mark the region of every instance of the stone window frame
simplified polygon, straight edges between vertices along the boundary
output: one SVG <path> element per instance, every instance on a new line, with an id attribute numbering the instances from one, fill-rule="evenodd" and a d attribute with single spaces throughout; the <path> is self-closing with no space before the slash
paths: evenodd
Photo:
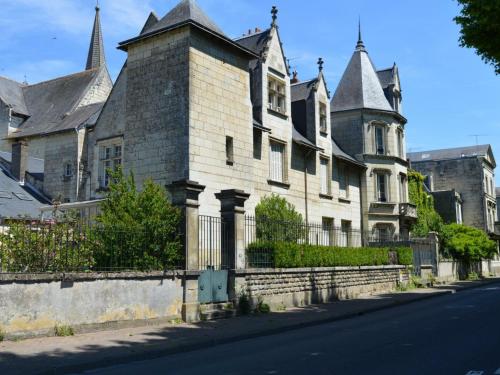
<path id="1" fill-rule="evenodd" d="M 398 179 L 399 197 L 400 203 L 409 203 L 408 194 L 408 177 L 406 173 L 400 172 L 398 175 Z"/>
<path id="2" fill-rule="evenodd" d="M 372 174 L 374 178 L 374 197 L 377 203 L 390 203 L 392 198 L 390 185 L 391 181 L 392 171 L 388 169 L 376 168 L 372 170 Z M 378 179 L 379 175 L 384 175 L 385 195 L 385 200 L 380 200 L 379 193 L 379 181 Z"/>
<path id="3" fill-rule="evenodd" d="M 400 126 L 398 126 L 396 130 L 396 145 L 398 156 L 399 158 L 404 159 L 405 159 L 405 149 L 404 145 L 405 139 L 404 129 Z"/>
<path id="4" fill-rule="evenodd" d="M 232 136 L 226 135 L 225 139 L 226 157 L 226 164 L 230 166 L 234 165 L 234 139 Z"/>
<path id="5" fill-rule="evenodd" d="M 272 112 L 277 113 L 285 117 L 287 113 L 287 90 L 286 81 L 272 74 L 268 73 L 267 78 L 267 108 Z M 277 85 L 274 87 L 270 87 L 273 83 Z M 282 104 L 280 107 L 280 99 Z"/>
<path id="6" fill-rule="evenodd" d="M 269 142 L 269 158 L 268 156 L 269 161 L 268 165 L 269 169 L 269 174 L 268 183 L 270 184 L 277 185 L 284 188 L 289 188 L 290 186 L 288 179 L 288 146 L 287 142 L 277 138 L 269 136 L 268 138 Z M 282 181 L 277 180 L 272 178 L 272 168 L 271 164 L 272 162 L 271 157 L 272 147 L 272 143 L 281 145 L 283 147 L 282 160 Z"/>
<path id="7" fill-rule="evenodd" d="M 124 146 L 123 137 L 121 136 L 96 141 L 97 159 L 96 157 L 97 165 L 96 184 L 97 188 L 96 191 L 108 190 L 109 186 L 109 177 L 106 172 L 107 167 L 105 167 L 106 163 L 109 162 L 111 167 L 115 169 L 119 166 L 117 165 L 123 166 L 123 152 Z M 107 157 L 109 155 L 102 155 L 101 148 L 108 148 L 108 147 L 112 148 L 112 154 Z M 104 178 L 104 184 L 102 179 Z"/>
<path id="8" fill-rule="evenodd" d="M 66 180 L 71 179 L 74 175 L 74 173 L 73 162 L 69 161 L 65 161 L 63 167 L 63 179 Z"/>
<path id="9" fill-rule="evenodd" d="M 388 138 L 388 134 L 390 130 L 390 124 L 384 121 L 378 120 L 374 120 L 369 123 L 369 129 L 373 129 L 372 143 L 373 149 L 373 153 L 376 155 L 390 155 L 390 152 Z M 377 138 L 377 129 L 381 129 L 383 138 L 382 137 L 383 147 L 383 153 L 378 153 Z"/>
<path id="10" fill-rule="evenodd" d="M 320 179 L 320 194 L 319 194 L 321 198 L 332 199 L 332 161 L 330 157 L 324 154 L 320 154 L 319 156 L 320 166 L 320 171 L 319 175 Z M 321 169 L 322 161 L 326 161 L 326 173 L 327 171 L 326 180 L 326 192 L 321 189 L 323 189 L 322 182 Z"/>
<path id="11" fill-rule="evenodd" d="M 392 237 L 396 231 L 395 225 L 391 223 L 387 223 L 379 222 L 372 226 L 372 232 L 373 240 L 378 241 L 382 240 L 385 241 L 391 239 L 392 239 Z M 387 231 L 385 236 L 380 236 L 381 230 Z"/>
<path id="12" fill-rule="evenodd" d="M 327 106 L 325 102 L 319 101 L 319 129 L 320 135 L 325 136 L 329 135 L 328 134 L 328 123 Z"/>

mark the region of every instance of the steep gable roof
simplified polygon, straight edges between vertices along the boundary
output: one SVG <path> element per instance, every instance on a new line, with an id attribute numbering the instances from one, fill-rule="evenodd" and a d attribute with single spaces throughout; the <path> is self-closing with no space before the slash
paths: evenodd
<path id="1" fill-rule="evenodd" d="M 0 100 L 8 106 L 10 106 L 16 113 L 27 116 L 29 113 L 24 99 L 23 90 L 24 85 L 22 84 L 4 77 L 0 77 Z"/>
<path id="2" fill-rule="evenodd" d="M 467 158 L 468 157 L 480 157 L 489 158 L 494 166 L 496 165 L 495 159 L 494 159 L 491 147 L 488 143 L 484 145 L 480 145 L 445 149 L 432 150 L 417 152 L 407 153 L 407 156 L 413 164 L 419 162 L 434 161 Z"/>
<path id="3" fill-rule="evenodd" d="M 150 12 L 150 13 L 140 33 L 141 35 L 146 33 L 150 31 L 159 21 L 159 17 L 157 16 L 155 12 Z"/>
<path id="4" fill-rule="evenodd" d="M 382 86 L 373 64 L 360 38 L 357 46 L 345 71 L 336 90 L 331 103 L 331 112 L 365 108 L 386 111 L 393 111 L 383 92 Z"/>
<path id="5" fill-rule="evenodd" d="M 236 42 L 260 56 L 265 48 L 269 39 L 271 29 L 269 29 L 256 33 L 246 36 L 240 37 L 235 39 L 235 43 Z"/>
<path id="6" fill-rule="evenodd" d="M 90 85 L 94 83 L 100 72 L 99 68 L 81 72 L 32 85 L 23 87 L 23 92 L 26 104 L 29 109 L 31 116 L 9 138 L 19 138 L 27 136 L 42 135 L 73 128 L 81 124 L 76 124 L 84 117 L 88 115 L 87 119 L 102 108 L 103 103 L 93 104 L 76 109 Z"/>
<path id="7" fill-rule="evenodd" d="M 317 82 L 317 78 L 306 81 L 299 82 L 291 85 L 291 101 L 293 102 L 308 99 L 314 89 Z"/>

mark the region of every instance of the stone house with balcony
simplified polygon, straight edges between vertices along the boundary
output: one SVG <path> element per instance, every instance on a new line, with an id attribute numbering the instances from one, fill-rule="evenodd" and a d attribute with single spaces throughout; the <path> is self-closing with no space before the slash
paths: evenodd
<path id="1" fill-rule="evenodd" d="M 495 219 L 497 215 L 497 199 L 495 195 L 495 172 L 496 162 L 490 145 L 473 146 L 408 153 L 412 168 L 423 174 L 426 178 L 425 184 L 434 197 L 438 197 L 436 208 L 446 221 L 460 223 L 481 229 L 490 234 L 495 234 Z M 438 200 L 443 195 L 443 201 Z"/>
<path id="2" fill-rule="evenodd" d="M 331 101 L 331 118 L 333 139 L 344 151 L 366 166 L 361 176 L 361 194 L 363 227 L 376 237 L 384 237 L 396 235 L 408 236 L 410 227 L 416 218 L 416 207 L 408 202 L 407 163 L 405 145 L 405 126 L 407 121 L 402 114 L 402 97 L 398 69 L 396 65 L 388 69 L 377 71 L 368 54 L 359 32 L 356 48 Z"/>

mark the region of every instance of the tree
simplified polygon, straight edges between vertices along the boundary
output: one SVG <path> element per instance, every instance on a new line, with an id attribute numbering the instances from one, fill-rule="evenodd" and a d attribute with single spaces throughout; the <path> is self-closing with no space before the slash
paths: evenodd
<path id="1" fill-rule="evenodd" d="M 120 168 L 116 171 L 111 173 L 111 181 L 107 195 L 107 199 L 101 204 L 101 214 L 97 217 L 98 227 L 96 233 L 100 251 L 96 251 L 96 261 L 99 267 L 139 269 L 144 270 L 161 270 L 177 266 L 182 258 L 179 234 L 179 226 L 181 219 L 181 214 L 179 209 L 171 205 L 164 188 L 149 179 L 145 181 L 142 191 L 137 191 L 133 174 L 125 176 Z"/>
<path id="2" fill-rule="evenodd" d="M 276 241 L 297 242 L 298 239 L 304 237 L 306 228 L 303 222 L 302 215 L 296 211 L 295 207 L 284 198 L 276 194 L 263 197 L 255 209 L 256 230 L 257 240 Z"/>
<path id="3" fill-rule="evenodd" d="M 500 74 L 500 0 L 457 0 L 462 7 L 461 14 L 453 19 L 461 28 L 461 34 L 459 40 L 461 47 L 474 48 L 483 61 L 494 66 L 495 74 Z"/>
<path id="4" fill-rule="evenodd" d="M 456 259 L 464 261 L 467 265 L 474 261 L 479 261 L 483 259 L 490 259 L 496 254 L 496 243 L 488 238 L 487 234 L 483 231 L 478 229 L 459 224 L 444 225 L 441 234 L 441 238 L 442 250 L 444 254 L 449 255 Z"/>
<path id="5" fill-rule="evenodd" d="M 430 231 L 440 232 L 443 224 L 443 221 L 439 214 L 435 211 L 433 197 L 424 190 L 424 176 L 416 171 L 410 170 L 408 173 L 409 197 L 410 202 L 417 206 L 417 216 L 418 214 L 417 222 L 412 226 L 411 231 L 415 236 L 427 236 Z"/>

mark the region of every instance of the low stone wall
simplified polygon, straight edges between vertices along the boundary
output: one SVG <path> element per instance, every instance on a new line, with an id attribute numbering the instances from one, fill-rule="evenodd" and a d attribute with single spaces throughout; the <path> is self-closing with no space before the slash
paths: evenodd
<path id="1" fill-rule="evenodd" d="M 272 309 L 279 309 L 284 307 L 303 306 L 315 303 L 322 303 L 340 299 L 349 299 L 380 292 L 387 292 L 395 289 L 398 283 L 408 283 L 409 274 L 405 266 L 370 266 L 366 267 L 339 267 L 317 268 L 285 269 L 260 269 L 236 270 L 234 275 L 235 279 L 235 290 L 236 294 L 246 293 L 250 298 L 252 305 L 256 305 L 259 299 L 270 305 Z"/>
<path id="2" fill-rule="evenodd" d="M 458 262 L 451 260 L 440 260 L 438 263 L 438 270 L 437 277 L 439 281 L 447 282 L 454 281 L 458 279 Z"/>
<path id="3" fill-rule="evenodd" d="M 0 329 L 6 333 L 8 337 L 24 337 L 52 334 L 56 325 L 67 325 L 77 329 L 85 330 L 85 326 L 105 325 L 117 322 L 158 319 L 175 319 L 181 317 L 183 294 L 182 275 L 173 273 L 119 273 L 115 274 L 42 274 L 38 275 L 0 274 Z"/>

